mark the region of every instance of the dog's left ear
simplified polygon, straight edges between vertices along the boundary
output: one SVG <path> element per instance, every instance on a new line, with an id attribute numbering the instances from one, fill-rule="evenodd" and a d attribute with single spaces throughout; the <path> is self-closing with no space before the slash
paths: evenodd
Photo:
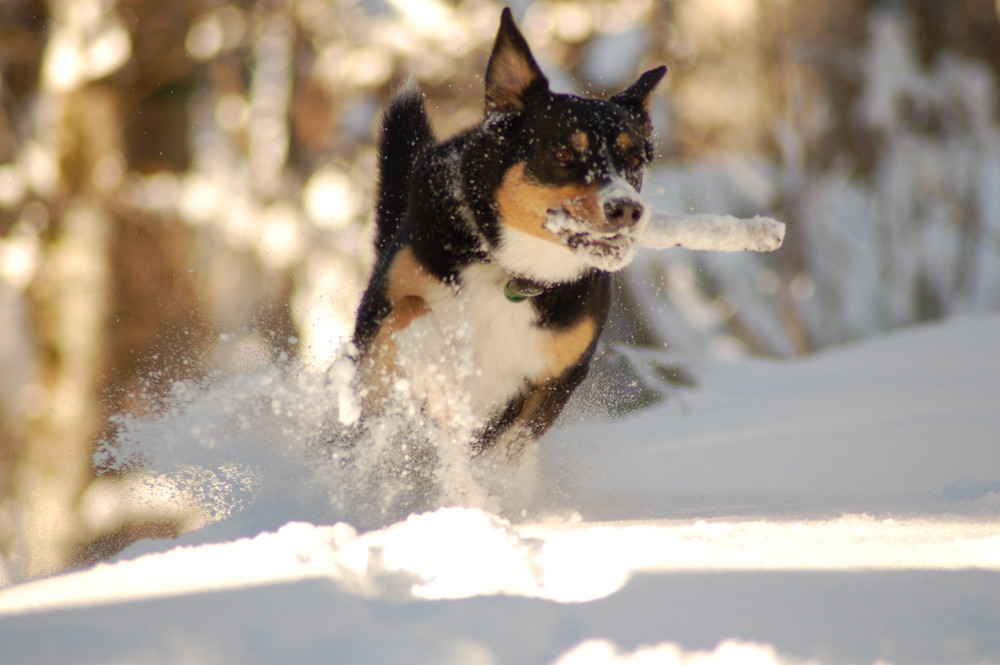
<path id="1" fill-rule="evenodd" d="M 509 8 L 505 8 L 501 15 L 501 21 L 492 53 L 487 66 L 486 77 L 486 112 L 506 112 L 523 110 L 525 106 L 525 98 L 531 93 L 548 90 L 548 81 L 536 63 L 526 41 L 516 26 Z"/>
<path id="2" fill-rule="evenodd" d="M 612 96 L 609 100 L 634 113 L 645 121 L 649 130 L 648 115 L 650 104 L 650 93 L 666 74 L 667 68 L 664 64 L 642 74 L 636 82 L 624 90 Z"/>

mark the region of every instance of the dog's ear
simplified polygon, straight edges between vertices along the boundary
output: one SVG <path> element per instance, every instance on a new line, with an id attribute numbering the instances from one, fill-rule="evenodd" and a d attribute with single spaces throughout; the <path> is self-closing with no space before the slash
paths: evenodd
<path id="1" fill-rule="evenodd" d="M 525 98 L 531 93 L 548 90 L 548 82 L 535 61 L 526 41 L 516 26 L 509 8 L 504 8 L 494 47 L 487 66 L 485 83 L 486 87 L 485 99 L 487 112 L 506 112 L 523 110 L 525 106 Z"/>
<path id="2" fill-rule="evenodd" d="M 642 74 L 636 82 L 624 90 L 612 96 L 609 100 L 633 112 L 648 123 L 648 114 L 650 106 L 650 94 L 666 73 L 668 69 L 664 64 Z"/>

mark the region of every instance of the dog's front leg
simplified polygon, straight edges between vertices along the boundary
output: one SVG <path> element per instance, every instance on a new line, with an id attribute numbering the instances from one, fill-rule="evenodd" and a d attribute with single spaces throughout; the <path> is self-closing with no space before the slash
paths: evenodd
<path id="1" fill-rule="evenodd" d="M 468 382 L 474 370 L 467 336 L 471 333 L 464 322 L 455 287 L 435 279 L 420 263 L 409 248 L 403 248 L 394 258 L 388 270 L 386 294 L 390 311 L 382 320 L 361 362 L 362 379 L 366 388 L 365 409 L 370 414 L 382 413 L 390 406 L 412 415 L 419 413 L 430 419 L 435 426 L 451 429 L 471 427 Z"/>

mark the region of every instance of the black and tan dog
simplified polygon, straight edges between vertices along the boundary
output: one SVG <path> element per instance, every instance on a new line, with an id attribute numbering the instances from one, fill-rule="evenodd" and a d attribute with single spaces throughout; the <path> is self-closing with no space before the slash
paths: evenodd
<path id="1" fill-rule="evenodd" d="M 650 217 L 638 194 L 644 170 L 652 156 L 649 94 L 667 71 L 663 66 L 646 72 L 630 87 L 606 100 L 553 93 L 506 8 L 485 74 L 485 117 L 478 126 L 439 144 L 429 124 L 420 93 L 412 85 L 394 98 L 384 113 L 380 143 L 380 177 L 376 218 L 376 267 L 359 309 L 354 336 L 361 376 L 366 387 L 365 410 L 376 413 L 395 394 L 403 392 L 415 411 L 444 424 L 457 418 L 469 428 L 472 450 L 479 452 L 500 446 L 511 455 L 550 427 L 586 374 L 609 311 L 612 273 L 632 261 L 635 237 Z"/>

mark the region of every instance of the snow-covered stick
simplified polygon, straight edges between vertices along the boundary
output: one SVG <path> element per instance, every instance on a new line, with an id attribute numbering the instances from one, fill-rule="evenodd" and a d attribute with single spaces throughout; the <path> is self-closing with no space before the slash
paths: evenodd
<path id="1" fill-rule="evenodd" d="M 645 230 L 636 238 L 636 242 L 642 246 L 653 249 L 663 249 L 673 247 L 683 247 L 690 250 L 771 252 L 782 246 L 786 225 L 771 218 L 758 216 L 746 220 L 727 215 L 701 214 L 677 216 L 654 213 Z"/>

